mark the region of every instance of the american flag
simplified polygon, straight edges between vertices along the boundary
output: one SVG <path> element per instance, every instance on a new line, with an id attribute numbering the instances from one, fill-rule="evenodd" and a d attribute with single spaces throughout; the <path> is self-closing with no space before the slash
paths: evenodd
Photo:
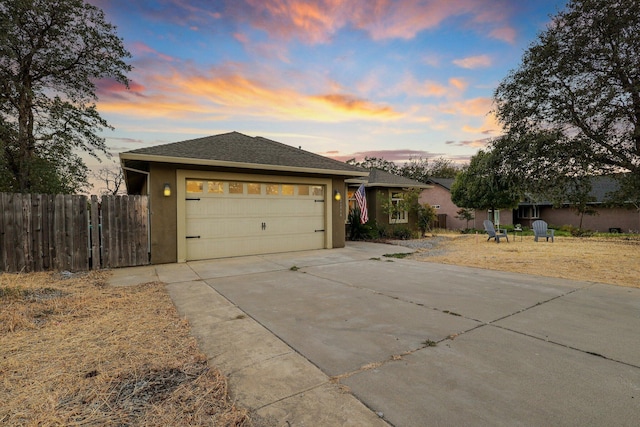
<path id="1" fill-rule="evenodd" d="M 367 202 L 366 200 L 364 184 L 361 184 L 357 191 L 355 193 L 355 197 L 359 208 L 361 213 L 360 218 L 361 223 L 364 224 L 368 221 L 368 215 Z"/>

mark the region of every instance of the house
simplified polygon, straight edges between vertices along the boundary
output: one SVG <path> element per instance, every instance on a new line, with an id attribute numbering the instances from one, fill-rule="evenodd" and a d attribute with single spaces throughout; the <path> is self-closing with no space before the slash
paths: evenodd
<path id="1" fill-rule="evenodd" d="M 193 260 L 303 250 L 344 247 L 346 214 L 340 196 L 346 191 L 345 180 L 367 176 L 368 172 L 347 164 L 261 137 L 252 137 L 236 132 L 222 134 L 128 151 L 120 154 L 120 160 L 129 194 L 148 194 L 150 209 L 150 250 L 152 264 L 189 261 Z"/>
<path id="2" fill-rule="evenodd" d="M 451 199 L 451 189 L 454 179 L 442 178 L 431 178 L 428 182 L 432 188 L 425 189 L 421 194 L 420 199 L 420 203 L 427 203 L 434 207 L 438 216 L 439 227 L 444 229 L 461 230 L 468 228 L 482 228 L 482 222 L 486 219 L 492 220 L 495 224 L 504 225 L 508 225 L 512 224 L 512 215 L 510 210 L 497 210 L 493 216 L 491 210 L 483 211 L 476 211 L 474 215 L 474 219 L 469 221 L 467 226 L 467 220 L 458 218 L 458 212 L 461 208 L 455 205 Z"/>
<path id="3" fill-rule="evenodd" d="M 628 209 L 624 207 L 612 207 L 607 205 L 608 194 L 618 189 L 617 181 L 609 176 L 594 177 L 590 194 L 592 201 L 588 204 L 598 213 L 594 215 L 584 215 L 582 227 L 596 231 L 606 232 L 610 229 L 623 232 L 640 230 L 640 211 L 633 209 Z M 541 219 L 553 226 L 569 225 L 578 227 L 580 223 L 580 218 L 568 203 L 556 209 L 551 201 L 535 201 L 529 198 L 525 198 L 514 211 L 504 210 L 496 212 L 499 216 L 499 224 L 503 225 L 518 224 L 528 227 L 537 219 Z M 466 229 L 466 221 L 456 219 L 458 208 L 451 200 L 450 189 L 454 179 L 439 179 L 435 178 L 428 181 L 433 186 L 422 191 L 420 203 L 428 203 L 434 207 L 439 215 L 446 215 L 446 229 Z M 480 228 L 484 219 L 492 219 L 490 212 L 486 211 L 482 213 L 476 212 L 475 219 L 469 222 L 469 228 Z"/>
<path id="4" fill-rule="evenodd" d="M 421 204 L 427 203 L 434 208 L 438 216 L 438 228 L 451 229 L 463 229 L 467 228 L 467 222 L 457 218 L 459 208 L 452 202 L 450 189 L 454 179 L 438 178 L 433 178 L 429 180 L 430 187 L 423 190 L 419 200 Z M 478 220 L 474 219 L 469 222 L 469 227 L 476 228 L 475 223 Z"/>
<path id="5" fill-rule="evenodd" d="M 347 211 L 353 210 L 356 206 L 355 192 L 361 184 L 364 184 L 367 203 L 369 221 L 373 220 L 377 225 L 405 224 L 409 227 L 413 227 L 417 223 L 417 218 L 413 218 L 405 211 L 394 214 L 386 212 L 384 208 L 385 203 L 396 204 L 402 199 L 402 195 L 410 189 L 423 189 L 431 187 L 426 184 L 381 170 L 373 168 L 369 172 L 369 176 L 358 179 L 347 180 L 348 186 L 348 198 Z"/>
<path id="6" fill-rule="evenodd" d="M 592 188 L 589 194 L 590 201 L 586 204 L 595 211 L 595 215 L 584 215 L 582 219 L 582 228 L 599 232 L 607 232 L 611 231 L 622 232 L 636 231 L 640 230 L 640 210 L 608 205 L 609 194 L 617 190 L 619 186 L 617 180 L 610 176 L 597 176 L 592 178 L 591 183 Z M 528 227 L 537 219 L 541 219 L 554 226 L 570 225 L 578 227 L 580 223 L 580 216 L 576 214 L 576 210 L 568 204 L 564 204 L 560 207 L 554 207 L 551 201 L 535 201 L 526 197 L 514 213 L 514 221 Z"/>

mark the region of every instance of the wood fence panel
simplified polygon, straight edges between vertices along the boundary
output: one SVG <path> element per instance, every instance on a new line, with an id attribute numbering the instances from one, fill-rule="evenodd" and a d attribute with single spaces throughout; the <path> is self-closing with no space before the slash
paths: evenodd
<path id="1" fill-rule="evenodd" d="M 148 217 L 148 196 L 103 196 L 100 204 L 98 197 L 92 195 L 90 204 L 87 196 L 77 195 L 37 195 L 0 193 L 0 271 L 7 272 L 57 270 L 83 270 L 149 264 Z"/>
<path id="2" fill-rule="evenodd" d="M 103 196 L 101 206 L 102 228 L 103 266 L 110 268 L 141 265 L 149 264 L 148 246 L 148 196 Z"/>

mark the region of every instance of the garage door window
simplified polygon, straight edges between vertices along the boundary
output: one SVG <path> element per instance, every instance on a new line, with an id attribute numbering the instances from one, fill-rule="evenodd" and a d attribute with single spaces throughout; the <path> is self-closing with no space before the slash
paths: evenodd
<path id="1" fill-rule="evenodd" d="M 220 194 L 224 193 L 224 183 L 220 181 L 209 181 L 208 184 L 208 193 L 216 194 Z"/>
<path id="2" fill-rule="evenodd" d="M 203 181 L 190 180 L 186 180 L 186 191 L 189 193 L 202 193 L 203 191 Z"/>
<path id="3" fill-rule="evenodd" d="M 308 196 L 309 194 L 309 186 L 307 185 L 299 185 L 298 188 L 298 195 L 301 196 Z"/>
<path id="4" fill-rule="evenodd" d="M 276 184 L 267 184 L 266 187 L 266 194 L 269 195 L 279 195 L 279 186 Z"/>
<path id="5" fill-rule="evenodd" d="M 248 194 L 253 195 L 260 195 L 261 193 L 261 184 L 257 183 L 248 183 L 247 186 L 247 190 Z"/>
<path id="6" fill-rule="evenodd" d="M 294 194 L 294 186 L 292 185 L 287 185 L 283 184 L 282 187 L 282 195 L 285 196 L 293 196 Z"/>
<path id="7" fill-rule="evenodd" d="M 243 194 L 243 183 L 239 182 L 229 182 L 229 194 Z"/>
<path id="8" fill-rule="evenodd" d="M 322 186 L 311 186 L 311 192 L 312 196 L 323 197 L 324 197 L 324 187 Z"/>

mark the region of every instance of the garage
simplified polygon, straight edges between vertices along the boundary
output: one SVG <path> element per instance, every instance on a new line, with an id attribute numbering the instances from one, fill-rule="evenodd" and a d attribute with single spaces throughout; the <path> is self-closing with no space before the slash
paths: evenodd
<path id="1" fill-rule="evenodd" d="M 368 171 L 305 150 L 298 144 L 288 145 L 262 137 L 232 132 L 137 149 L 119 153 L 128 194 L 149 195 L 150 256 L 152 264 L 183 262 L 206 259 L 345 247 L 345 226 L 348 210 L 346 203 L 346 180 L 366 179 Z"/>
<path id="2" fill-rule="evenodd" d="M 194 260 L 282 252 L 297 250 L 321 249 L 325 247 L 326 234 L 325 186 L 300 183 L 245 181 L 238 180 L 230 181 L 211 179 L 186 178 L 185 183 L 185 227 L 186 261 Z"/>

